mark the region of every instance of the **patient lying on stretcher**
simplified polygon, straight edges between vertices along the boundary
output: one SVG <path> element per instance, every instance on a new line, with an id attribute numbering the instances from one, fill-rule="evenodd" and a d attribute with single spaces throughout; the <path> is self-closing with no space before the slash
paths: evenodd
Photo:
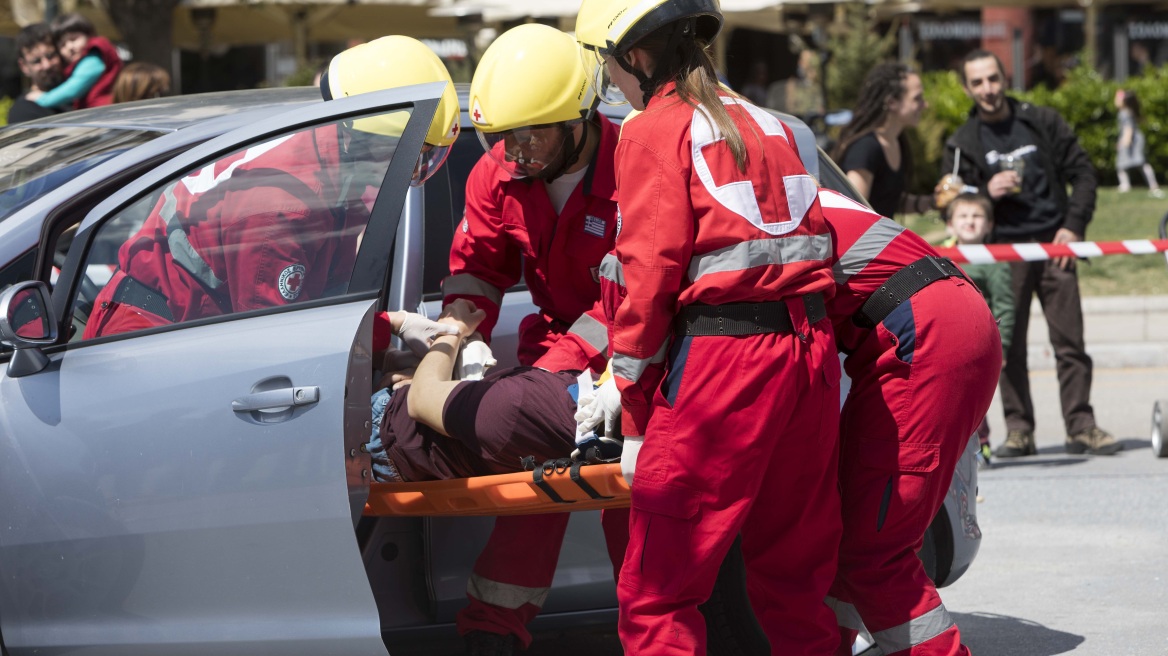
<path id="1" fill-rule="evenodd" d="M 460 345 L 474 333 L 485 314 L 463 299 L 446 306 L 438 322 L 456 326 L 458 334 L 435 337 L 426 355 L 412 372 L 392 372 L 400 366 L 390 363 L 383 369 L 391 371 L 381 381 L 382 388 L 373 397 L 373 433 L 368 449 L 372 457 L 374 477 L 377 482 L 425 481 L 498 474 L 522 471 L 521 459 L 533 455 L 536 462 L 568 457 L 576 447 L 577 386 L 581 371 L 552 372 L 533 367 L 518 367 L 488 372 L 482 380 L 452 380 Z M 399 360 L 400 352 L 387 352 L 385 362 Z"/>

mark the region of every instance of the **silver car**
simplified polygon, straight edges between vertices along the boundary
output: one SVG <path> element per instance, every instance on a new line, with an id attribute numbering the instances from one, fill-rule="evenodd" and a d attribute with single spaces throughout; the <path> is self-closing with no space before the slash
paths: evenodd
<path id="1" fill-rule="evenodd" d="M 370 465 L 361 447 L 369 433 L 371 315 L 380 309 L 436 309 L 454 227 L 461 217 L 464 181 L 481 151 L 464 113 L 463 132 L 446 166 L 421 189 L 407 184 L 442 88 L 437 84 L 321 102 L 315 89 L 278 89 L 178 97 L 69 113 L 0 130 L 0 288 L 7 287 L 0 317 L 0 494 L 0 648 L 6 654 L 63 653 L 120 656 L 170 654 L 382 654 L 452 634 L 454 613 L 465 604 L 465 580 L 492 527 L 492 517 L 364 517 Z M 367 196 L 372 209 L 347 283 L 323 298 L 97 339 L 81 339 L 96 295 L 115 270 L 118 248 L 140 225 L 165 190 L 291 134 L 389 111 L 410 115 L 392 158 Z M 596 512 L 574 513 L 551 594 L 532 631 L 615 624 L 615 591 Z M 921 552 L 930 572 L 941 586 L 960 578 L 973 560 L 980 538 L 975 515 L 976 468 L 972 441 Z M 740 564 L 729 559 L 707 613 L 731 622 L 711 623 L 711 644 L 728 639 L 742 653 L 755 653 L 759 634 L 748 612 Z M 795 118 L 784 117 L 795 132 L 808 169 L 826 186 L 856 196 L 839 169 L 816 148 L 811 131 Z M 533 307 L 522 285 L 508 292 L 493 348 L 503 365 L 512 364 L 518 320 Z M 604 107 L 618 121 L 624 111 Z"/>

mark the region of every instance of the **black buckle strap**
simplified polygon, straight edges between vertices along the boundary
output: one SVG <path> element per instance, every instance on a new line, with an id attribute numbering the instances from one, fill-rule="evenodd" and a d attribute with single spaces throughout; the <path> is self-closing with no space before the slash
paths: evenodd
<path id="1" fill-rule="evenodd" d="M 683 307 L 675 320 L 675 333 L 682 336 L 735 336 L 774 333 L 796 333 L 786 303 L 782 301 L 717 305 L 706 305 L 696 304 Z M 815 293 L 802 296 L 809 324 L 814 324 L 826 317 L 826 308 L 822 294 Z"/>
<path id="2" fill-rule="evenodd" d="M 853 321 L 858 327 L 871 328 L 883 321 L 896 307 L 916 293 L 936 281 L 953 277 L 966 278 L 963 272 L 950 259 L 936 256 L 927 256 L 899 270 L 889 278 L 886 283 L 873 293 L 858 312 L 853 317 Z"/>
<path id="3" fill-rule="evenodd" d="M 123 277 L 114 292 L 111 302 L 127 304 L 158 316 L 172 323 L 174 319 L 166 298 L 163 294 L 139 282 L 127 275 Z"/>
<path id="4" fill-rule="evenodd" d="M 597 500 L 611 499 L 614 497 L 602 495 L 585 480 L 580 476 L 580 468 L 589 464 L 579 461 L 574 461 L 569 458 L 551 459 L 541 463 L 536 463 L 534 456 L 528 456 L 521 459 L 521 464 L 524 470 L 530 470 L 533 474 L 533 481 L 554 503 L 571 504 L 577 501 L 564 499 L 556 491 L 544 478 L 553 474 L 561 475 L 567 470 L 571 481 L 592 499 Z"/>

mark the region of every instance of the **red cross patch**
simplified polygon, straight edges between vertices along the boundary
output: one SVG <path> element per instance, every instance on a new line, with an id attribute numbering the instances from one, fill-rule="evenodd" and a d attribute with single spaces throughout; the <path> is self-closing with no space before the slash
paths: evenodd
<path id="1" fill-rule="evenodd" d="M 287 267 L 281 272 L 278 283 L 278 288 L 280 293 L 283 298 L 289 301 L 295 300 L 300 294 L 303 288 L 306 269 L 303 265 L 295 264 Z"/>

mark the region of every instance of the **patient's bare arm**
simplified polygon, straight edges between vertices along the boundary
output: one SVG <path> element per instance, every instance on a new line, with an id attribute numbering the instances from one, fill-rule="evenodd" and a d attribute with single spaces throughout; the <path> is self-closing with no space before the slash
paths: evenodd
<path id="1" fill-rule="evenodd" d="M 437 321 L 454 325 L 458 330 L 458 335 L 444 335 L 435 338 L 428 352 L 415 371 L 407 401 L 407 410 L 411 418 L 434 429 L 444 435 L 448 435 L 445 429 L 442 415 L 448 398 L 459 383 L 452 380 L 452 374 L 461 341 L 472 334 L 485 317 L 485 313 L 466 300 L 460 299 L 446 306 Z"/>

